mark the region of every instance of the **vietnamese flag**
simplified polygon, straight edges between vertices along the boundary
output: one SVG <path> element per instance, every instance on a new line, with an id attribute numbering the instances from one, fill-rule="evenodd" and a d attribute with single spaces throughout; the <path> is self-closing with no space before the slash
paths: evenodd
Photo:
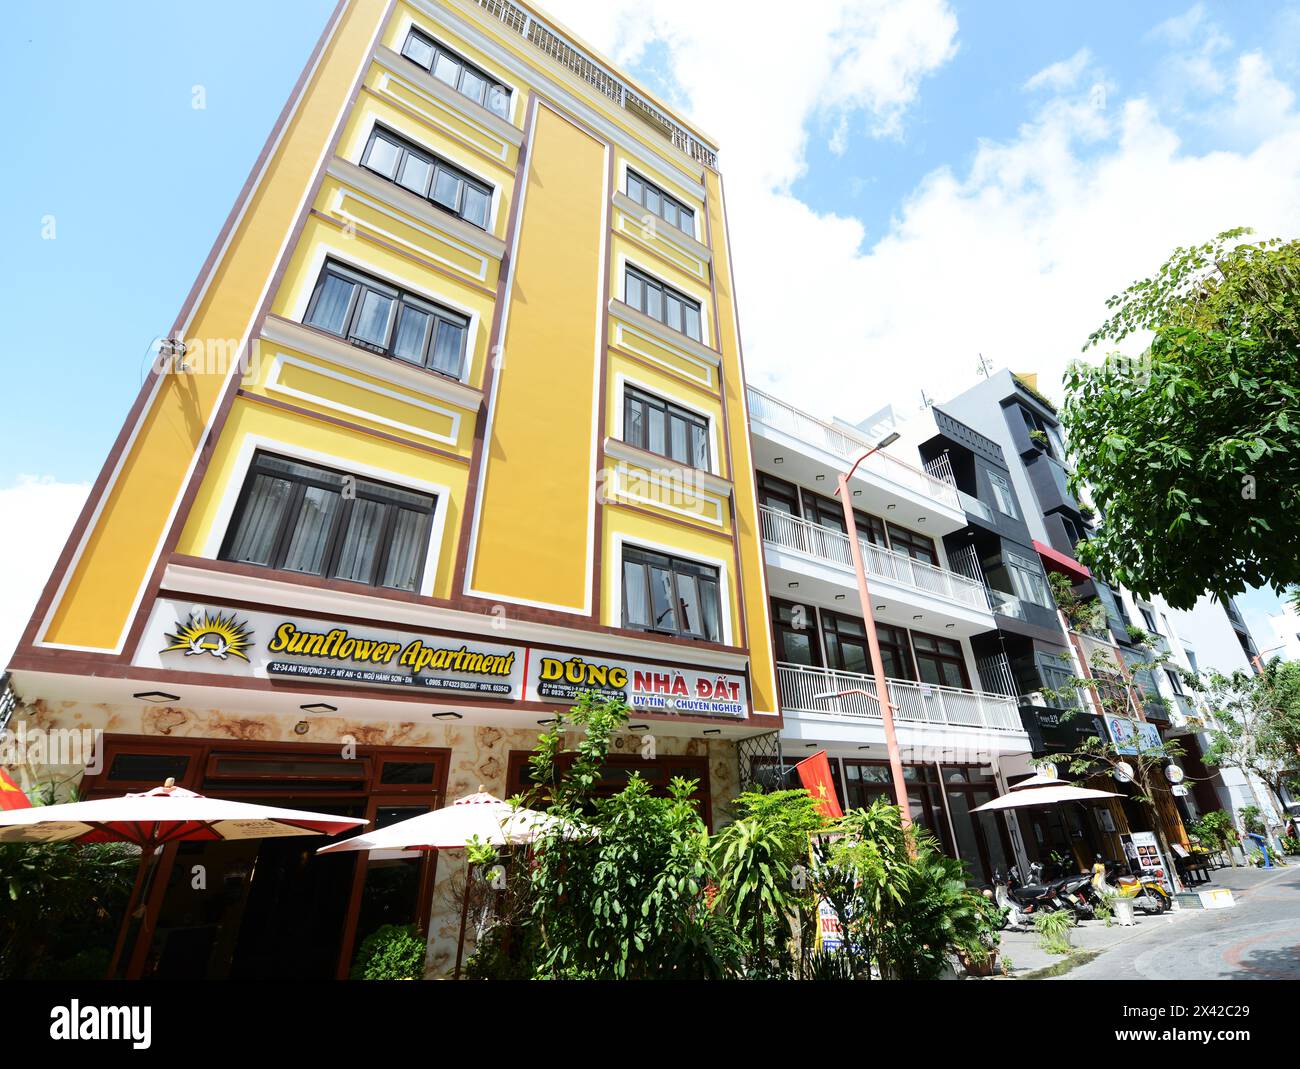
<path id="1" fill-rule="evenodd" d="M 0 810 L 13 810 L 31 807 L 31 803 L 23 791 L 4 770 L 0 768 Z"/>
<path id="2" fill-rule="evenodd" d="M 838 819 L 843 815 L 834 787 L 827 753 L 823 750 L 797 763 L 795 769 L 803 786 L 817 802 L 822 815 L 828 819 Z"/>

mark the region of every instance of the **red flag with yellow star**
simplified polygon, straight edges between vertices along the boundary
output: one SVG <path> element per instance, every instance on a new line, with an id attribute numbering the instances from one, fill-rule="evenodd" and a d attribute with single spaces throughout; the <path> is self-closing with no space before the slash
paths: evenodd
<path id="1" fill-rule="evenodd" d="M 822 815 L 829 819 L 839 819 L 843 814 L 835 790 L 827 753 L 823 750 L 796 764 L 795 768 L 802 784 L 817 802 Z"/>
<path id="2" fill-rule="evenodd" d="M 0 810 L 13 810 L 30 807 L 31 803 L 23 791 L 4 769 L 0 769 Z"/>

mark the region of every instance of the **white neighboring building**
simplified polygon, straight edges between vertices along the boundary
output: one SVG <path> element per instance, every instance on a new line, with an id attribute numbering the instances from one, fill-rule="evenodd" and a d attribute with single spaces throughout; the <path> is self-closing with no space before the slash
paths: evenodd
<path id="1" fill-rule="evenodd" d="M 1269 623 L 1273 633 L 1273 639 L 1270 645 L 1276 648 L 1276 653 L 1283 656 L 1288 660 L 1300 660 L 1300 615 L 1292 605 L 1284 603 L 1282 612 L 1269 617 Z"/>

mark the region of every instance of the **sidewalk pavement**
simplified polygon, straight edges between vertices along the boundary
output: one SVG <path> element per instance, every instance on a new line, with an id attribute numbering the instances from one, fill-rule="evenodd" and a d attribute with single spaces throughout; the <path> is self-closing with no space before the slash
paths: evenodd
<path id="1" fill-rule="evenodd" d="M 1135 926 L 1122 927 L 1113 922 L 1109 928 L 1100 920 L 1086 920 L 1070 930 L 1070 942 L 1077 949 L 1069 956 L 1048 954 L 1039 947 L 1037 934 L 1031 930 L 1026 932 L 1003 931 L 1000 951 L 1001 961 L 1008 966 L 1008 976 L 1013 979 L 1042 978 L 1064 972 L 1095 957 L 1112 947 L 1161 927 L 1172 929 L 1191 918 L 1204 914 L 1201 910 L 1176 910 L 1164 914 L 1147 914 L 1137 911 Z M 1296 871 L 1297 865 L 1269 869 L 1246 867 L 1212 870 L 1210 882 L 1196 885 L 1195 890 L 1229 888 L 1237 899 L 1247 897 L 1256 889 L 1287 873 Z"/>

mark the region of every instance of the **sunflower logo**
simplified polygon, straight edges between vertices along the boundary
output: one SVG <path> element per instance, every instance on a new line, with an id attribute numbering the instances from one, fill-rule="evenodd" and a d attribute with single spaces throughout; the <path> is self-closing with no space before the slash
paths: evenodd
<path id="1" fill-rule="evenodd" d="M 253 632 L 233 615 L 215 614 L 205 611 L 202 616 L 192 612 L 184 624 L 178 622 L 174 633 L 168 633 L 165 637 L 171 644 L 160 652 L 184 651 L 187 657 L 206 653 L 224 661 L 233 656 L 249 661 L 246 651 L 251 645 Z"/>

